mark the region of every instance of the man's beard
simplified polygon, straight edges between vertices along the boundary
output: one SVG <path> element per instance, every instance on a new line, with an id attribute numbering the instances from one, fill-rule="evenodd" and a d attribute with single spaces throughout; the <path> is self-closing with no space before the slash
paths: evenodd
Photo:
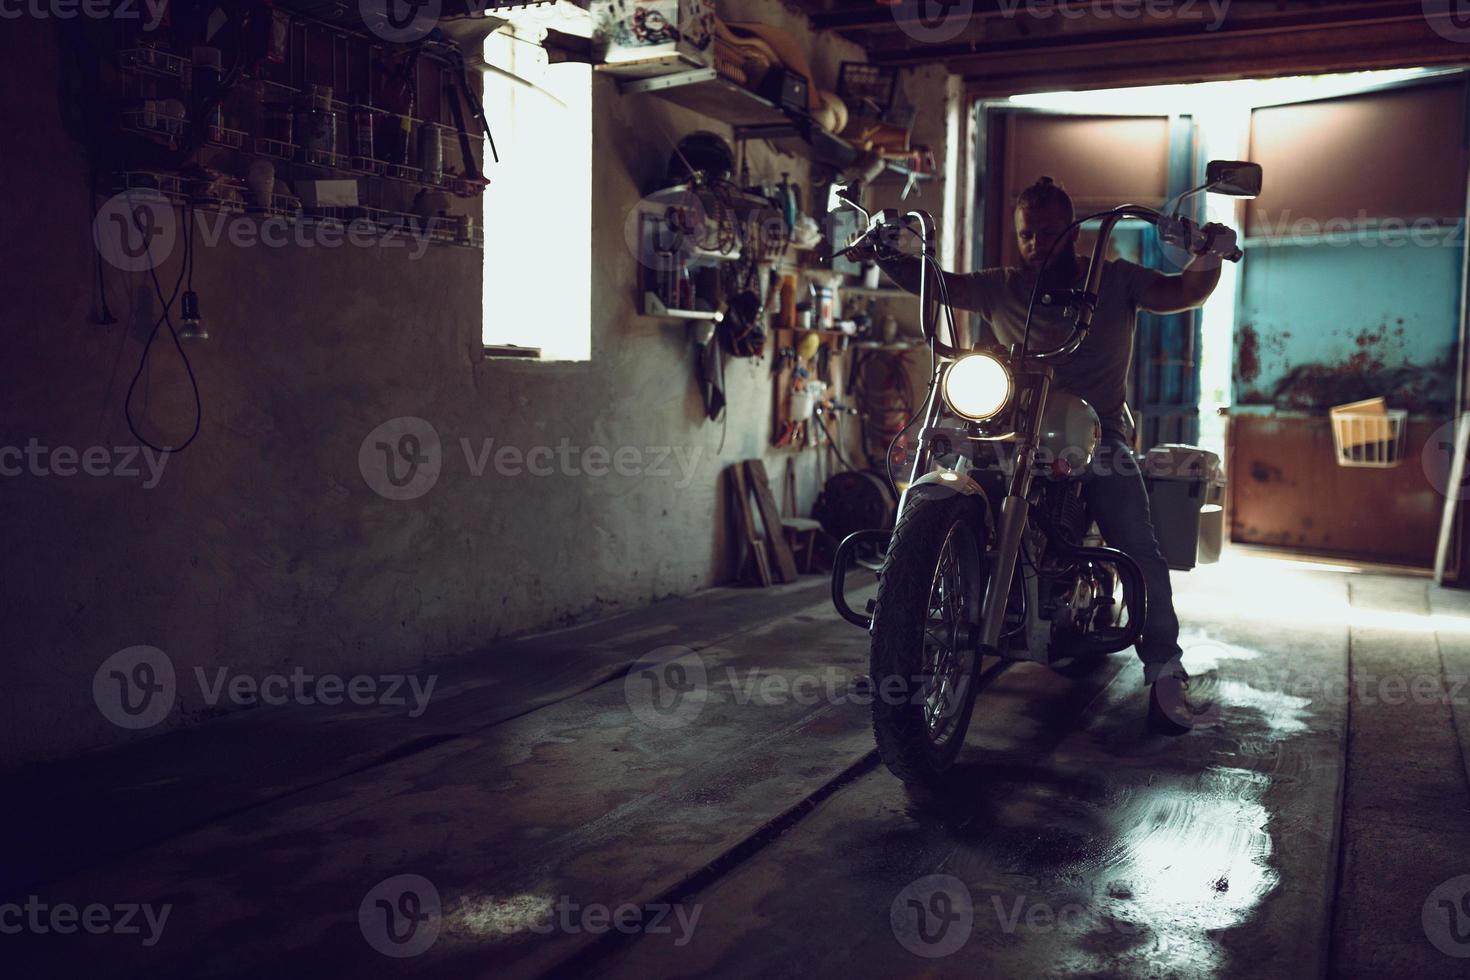
<path id="1" fill-rule="evenodd" d="M 1077 255 L 1073 249 L 1067 248 L 1057 255 L 1049 265 L 1042 269 L 1040 276 L 1042 289 L 1062 290 L 1071 289 L 1075 283 L 1078 270 Z"/>

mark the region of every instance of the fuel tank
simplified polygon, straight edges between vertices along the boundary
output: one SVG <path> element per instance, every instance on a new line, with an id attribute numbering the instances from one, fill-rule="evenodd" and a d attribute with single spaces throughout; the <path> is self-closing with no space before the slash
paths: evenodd
<path id="1" fill-rule="evenodd" d="M 1048 397 L 1048 405 L 1041 421 L 1039 437 L 1038 471 L 1044 474 L 1060 478 L 1078 478 L 1093 458 L 1101 439 L 1101 426 L 1098 414 L 1086 400 L 1053 388 Z"/>

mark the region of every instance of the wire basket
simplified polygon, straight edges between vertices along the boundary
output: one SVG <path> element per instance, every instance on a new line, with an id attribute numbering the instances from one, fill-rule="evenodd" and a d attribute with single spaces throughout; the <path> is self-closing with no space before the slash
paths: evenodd
<path id="1" fill-rule="evenodd" d="M 1348 467 L 1390 468 L 1398 465 L 1402 460 L 1408 414 L 1407 410 L 1398 409 L 1376 412 L 1334 411 L 1330 413 L 1338 465 Z"/>
<path id="2" fill-rule="evenodd" d="M 854 62 L 843 62 L 840 66 L 836 92 L 840 98 L 854 106 L 865 106 L 879 114 L 886 112 L 893 102 L 898 76 L 897 67 Z"/>

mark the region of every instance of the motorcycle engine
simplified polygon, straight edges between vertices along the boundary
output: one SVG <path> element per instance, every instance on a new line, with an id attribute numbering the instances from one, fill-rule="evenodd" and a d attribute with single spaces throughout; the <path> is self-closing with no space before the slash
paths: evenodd
<path id="1" fill-rule="evenodd" d="M 1043 523 L 1070 544 L 1080 547 L 1087 532 L 1087 518 L 1079 484 L 1051 484 L 1043 487 L 1040 503 Z"/>
<path id="2" fill-rule="evenodd" d="M 1048 548 L 1039 570 L 1038 594 L 1043 597 L 1042 617 L 1052 621 L 1054 629 L 1058 627 L 1080 634 L 1086 634 L 1097 620 L 1100 609 L 1112 604 L 1112 585 L 1107 575 L 1093 563 L 1072 561 Z M 1089 523 L 1079 484 L 1073 483 L 1051 483 L 1043 487 L 1038 504 L 1040 522 L 1049 534 L 1073 546 L 1082 546 Z"/>

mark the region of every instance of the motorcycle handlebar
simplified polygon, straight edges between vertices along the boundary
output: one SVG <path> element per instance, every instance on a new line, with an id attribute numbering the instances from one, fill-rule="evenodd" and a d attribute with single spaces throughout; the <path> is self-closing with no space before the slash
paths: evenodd
<path id="1" fill-rule="evenodd" d="M 932 215 L 926 211 L 917 210 L 902 214 L 895 209 L 886 209 L 870 214 L 867 230 L 853 244 L 833 255 L 845 255 L 860 248 L 872 247 L 880 257 L 898 255 L 897 240 L 904 232 L 912 232 L 919 238 L 921 246 L 919 288 L 921 331 L 926 341 L 940 357 L 957 358 L 968 352 L 939 339 L 939 327 L 930 318 L 931 283 L 938 283 L 941 297 L 945 296 L 942 283 L 937 277 L 942 274 L 935 261 L 934 243 L 936 226 Z"/>
<path id="2" fill-rule="evenodd" d="M 1079 347 L 1090 328 L 1098 297 L 1104 260 L 1113 228 L 1119 221 L 1129 217 L 1141 219 L 1153 225 L 1165 241 L 1184 248 L 1192 254 L 1213 254 L 1228 261 L 1237 262 L 1243 257 L 1235 232 L 1228 228 L 1214 228 L 1206 232 L 1200 225 L 1183 216 L 1170 217 L 1154 209 L 1138 205 L 1123 205 L 1105 214 L 1091 255 L 1087 280 L 1078 304 L 1079 308 L 1072 333 L 1066 342 L 1052 350 L 1035 354 L 1038 359 L 1049 359 L 1071 353 Z"/>
<path id="3" fill-rule="evenodd" d="M 1123 205 L 1105 214 L 1092 253 L 1086 284 L 1079 299 L 1079 307 L 1073 330 L 1067 341 L 1055 349 L 1030 355 L 1040 359 L 1050 359 L 1075 351 L 1085 338 L 1095 311 L 1103 264 L 1113 228 L 1121 220 L 1130 217 L 1146 221 L 1155 227 L 1163 239 L 1196 255 L 1211 254 L 1230 262 L 1239 262 L 1243 255 L 1234 229 L 1218 227 L 1207 230 L 1187 217 L 1166 215 L 1151 208 L 1138 205 Z M 892 241 L 912 219 L 920 225 L 919 234 L 924 251 L 920 277 L 921 325 L 925 338 L 941 356 L 956 357 L 964 352 L 939 340 L 936 325 L 929 324 L 927 315 L 928 301 L 929 261 L 933 256 L 933 219 L 927 212 L 917 211 L 902 215 L 891 208 L 870 215 L 868 227 L 861 237 L 834 255 L 844 256 L 862 247 L 874 247 L 881 253 L 892 252 Z"/>
<path id="4" fill-rule="evenodd" d="M 1212 254 L 1231 262 L 1238 262 L 1244 255 L 1238 245 L 1238 239 L 1235 230 L 1224 227 L 1217 227 L 1207 230 L 1187 217 L 1177 216 L 1169 219 L 1160 214 L 1155 224 L 1162 238 L 1171 244 L 1184 248 L 1193 254 Z"/>

